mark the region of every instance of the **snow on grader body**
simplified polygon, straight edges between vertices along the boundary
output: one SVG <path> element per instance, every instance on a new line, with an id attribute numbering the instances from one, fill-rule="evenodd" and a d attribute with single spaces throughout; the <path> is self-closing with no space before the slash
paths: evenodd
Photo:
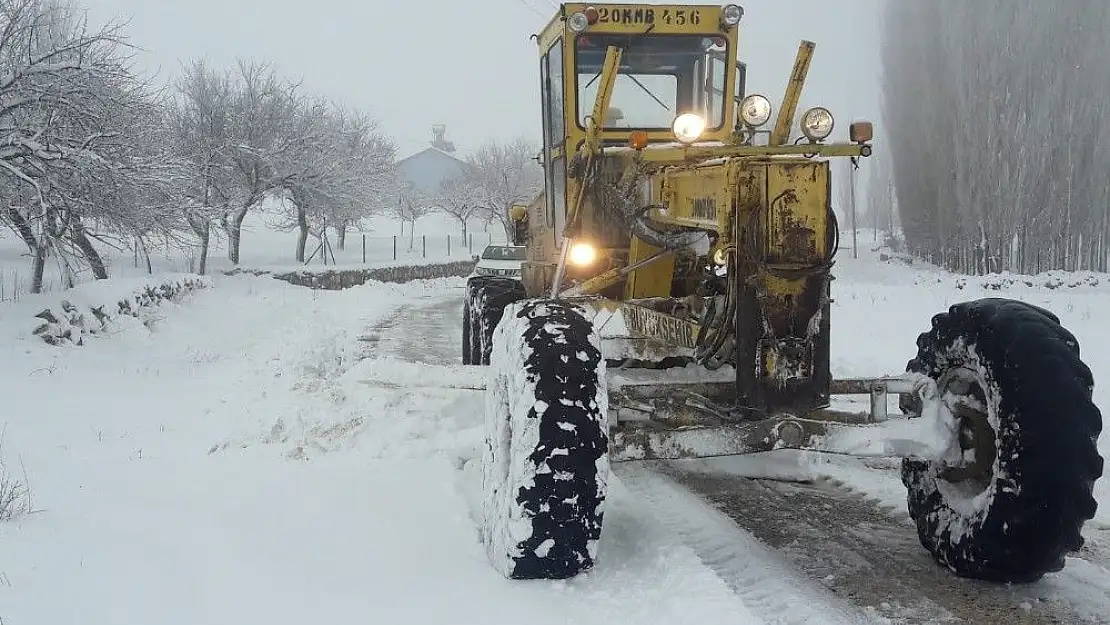
<path id="1" fill-rule="evenodd" d="M 568 578 L 594 566 L 611 461 L 708 457 L 790 448 L 821 450 L 835 434 L 868 427 L 885 442 L 877 454 L 904 458 L 901 473 L 920 540 L 938 562 L 960 576 L 1007 582 L 1032 581 L 1063 567 L 1066 554 L 1082 547 L 1081 528 L 1094 514 L 1093 484 L 1103 471 L 1096 445 L 1102 418 L 1092 399 L 1093 380 L 1073 336 L 1046 310 L 1013 300 L 987 299 L 958 304 L 934 317 L 903 377 L 833 381 L 830 371 L 830 283 L 839 232 L 830 202 L 830 158 L 864 158 L 871 154 L 872 127 L 867 121 L 850 124 L 847 142 L 828 142 L 835 124 L 831 112 L 818 106 L 795 116 L 815 44 L 802 41 L 778 111 L 765 96 L 745 93 L 744 64 L 736 61 L 740 6 L 565 4 L 536 38 L 540 53 L 546 188 L 531 205 L 512 208 L 527 255 L 520 280 L 478 276 L 468 281 L 464 313 L 463 363 L 490 366 L 486 391 L 483 535 L 492 563 L 507 578 Z M 870 394 L 869 412 L 833 410 L 832 395 Z M 887 394 L 898 394 L 901 415 L 887 415 Z"/>

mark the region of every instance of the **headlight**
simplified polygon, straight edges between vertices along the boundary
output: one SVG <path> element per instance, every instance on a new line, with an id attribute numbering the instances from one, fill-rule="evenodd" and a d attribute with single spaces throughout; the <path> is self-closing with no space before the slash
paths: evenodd
<path id="1" fill-rule="evenodd" d="M 739 110 L 742 121 L 749 126 L 754 128 L 759 127 L 767 123 L 770 119 L 772 111 L 772 106 L 768 98 L 762 95 L 756 94 L 752 94 L 744 98 L 740 103 Z"/>
<path id="2" fill-rule="evenodd" d="M 672 128 L 676 138 L 683 143 L 691 143 L 697 140 L 705 130 L 706 126 L 706 121 L 702 116 L 692 113 L 685 113 L 680 115 L 674 120 Z"/>
<path id="3" fill-rule="evenodd" d="M 593 245 L 587 243 L 579 242 L 573 244 L 569 252 L 569 262 L 574 265 L 580 267 L 585 267 L 594 263 L 597 257 L 597 252 Z"/>
<path id="4" fill-rule="evenodd" d="M 724 248 L 718 248 L 713 252 L 712 257 L 713 263 L 718 266 L 726 266 L 728 258 L 727 255 L 727 250 Z"/>
<path id="5" fill-rule="evenodd" d="M 568 26 L 573 32 L 578 33 L 584 32 L 589 27 L 589 20 L 587 16 L 584 12 L 575 12 L 567 18 L 567 22 Z"/>
<path id="6" fill-rule="evenodd" d="M 806 111 L 803 116 L 801 122 L 801 129 L 804 135 L 812 141 L 819 141 L 825 139 L 832 133 L 835 123 L 833 116 L 830 111 L 822 107 L 815 107 Z"/>
<path id="7" fill-rule="evenodd" d="M 737 25 L 742 18 L 744 13 L 742 7 L 734 4 L 724 5 L 721 14 L 721 21 L 724 26 L 731 27 Z"/>

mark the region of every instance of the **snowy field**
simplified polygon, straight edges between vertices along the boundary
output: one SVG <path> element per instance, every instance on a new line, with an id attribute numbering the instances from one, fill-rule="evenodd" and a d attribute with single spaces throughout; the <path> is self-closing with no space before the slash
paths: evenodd
<path id="1" fill-rule="evenodd" d="M 158 309 L 151 326 L 126 322 L 82 347 L 50 347 L 28 335 L 29 316 L 63 298 L 58 292 L 0 304 L 0 425 L 4 470 L 30 481 L 33 514 L 0 525 L 0 621 L 3 625 L 173 623 L 412 623 L 606 623 L 872 623 L 873 612 L 857 609 L 783 567 L 769 550 L 737 533 L 683 492 L 641 497 L 642 487 L 615 480 L 596 570 L 567 582 L 511 583 L 494 574 L 479 543 L 474 519 L 478 473 L 471 462 L 481 442 L 481 393 L 481 372 L 458 364 L 459 327 L 431 327 L 423 310 L 455 308 L 461 297 L 462 279 L 366 285 L 340 292 L 311 291 L 266 278 L 214 275 L 213 286 Z M 1110 409 L 1110 331 L 1102 320 L 1110 302 L 1110 276 L 1066 274 L 987 291 L 999 278 L 957 278 L 935 270 L 881 262 L 865 252 L 860 260 L 842 257 L 837 267 L 833 328 L 834 374 L 871 375 L 902 372 L 931 316 L 956 301 L 1000 294 L 1047 306 L 1077 335 L 1096 380 L 1095 401 Z M 904 508 L 904 490 L 890 469 L 841 457 L 797 454 L 721 461 L 751 475 L 829 475 L 896 508 Z M 674 527 L 677 511 L 686 510 L 712 538 L 726 537 L 748 562 L 746 590 L 728 581 Z M 1107 612 L 1110 571 L 1073 558 L 1068 569 L 1035 585 L 1044 592 L 1089 594 L 1087 613 Z M 1110 542 L 1110 482 L 1097 484 L 1101 508 L 1087 532 L 1095 541 Z M 70 298 L 113 302 L 137 284 L 124 282 L 83 286 Z M 1110 457 L 1110 435 L 1103 433 L 1099 448 Z"/>

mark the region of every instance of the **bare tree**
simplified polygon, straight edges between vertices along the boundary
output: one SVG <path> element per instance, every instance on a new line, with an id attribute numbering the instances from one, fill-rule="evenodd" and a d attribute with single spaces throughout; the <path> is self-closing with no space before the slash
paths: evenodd
<path id="1" fill-rule="evenodd" d="M 882 152 L 867 160 L 868 178 L 866 204 L 864 222 L 869 223 L 876 233 L 884 233 L 886 244 L 891 245 L 897 238 L 896 231 L 897 227 L 896 212 L 897 198 L 890 170 L 891 157 L 888 153 Z"/>
<path id="2" fill-rule="evenodd" d="M 454 218 L 459 222 L 461 235 L 464 242 L 467 238 L 469 221 L 478 215 L 483 207 L 481 190 L 467 171 L 457 176 L 446 179 L 440 186 L 433 199 L 436 209 Z"/>
<path id="3" fill-rule="evenodd" d="M 392 143 L 379 132 L 375 121 L 362 112 L 347 110 L 320 100 L 314 100 L 304 104 L 294 123 L 291 144 L 274 166 L 280 177 L 280 184 L 292 202 L 292 215 L 281 225 L 298 231 L 296 258 L 303 262 L 306 242 L 310 232 L 322 233 L 329 226 L 337 231 L 340 250 L 345 246 L 345 236 L 349 227 L 367 217 L 377 208 L 388 203 L 389 186 L 393 172 L 395 149 Z"/>
<path id="4" fill-rule="evenodd" d="M 302 93 L 296 85 L 282 79 L 265 65 L 240 62 L 234 72 L 214 72 L 198 61 L 188 66 L 178 84 L 178 97 L 174 117 L 180 155 L 192 164 L 192 181 L 186 209 L 190 224 L 202 241 L 202 260 L 207 246 L 209 223 L 218 218 L 229 238 L 229 259 L 238 263 L 241 225 L 249 210 L 269 196 L 283 196 L 288 211 L 275 226 L 298 233 L 294 256 L 303 263 L 308 237 L 314 234 L 319 237 L 328 226 L 338 231 L 341 248 L 348 227 L 369 215 L 374 208 L 387 204 L 395 149 L 369 116 Z"/>
<path id="5" fill-rule="evenodd" d="M 297 95 L 298 86 L 282 79 L 266 64 L 240 60 L 234 76 L 229 123 L 230 135 L 228 157 L 233 175 L 227 211 L 221 216 L 221 222 L 228 236 L 228 258 L 234 265 L 239 263 L 242 224 L 249 210 L 260 204 L 267 195 L 281 188 L 281 178 L 275 164 L 290 156 L 299 147 L 298 138 L 289 130 L 294 125 L 300 108 Z"/>
<path id="6" fill-rule="evenodd" d="M 229 212 L 234 180 L 230 158 L 231 148 L 232 80 L 229 73 L 213 71 L 200 59 L 186 65 L 176 82 L 176 96 L 170 107 L 167 115 L 173 147 L 184 165 L 188 181 L 184 190 L 182 208 L 187 224 L 199 241 L 199 273 L 205 275 L 213 222 Z"/>
<path id="7" fill-rule="evenodd" d="M 331 168 L 333 173 L 322 193 L 321 218 L 337 231 L 337 243 L 340 250 L 344 249 L 347 229 L 380 211 L 390 203 L 390 185 L 395 175 L 396 145 L 380 131 L 378 123 L 364 112 L 337 108 L 331 114 L 333 131 L 330 135 L 329 144 L 334 155 Z"/>
<path id="8" fill-rule="evenodd" d="M 310 232 L 310 214 L 317 209 L 321 201 L 321 186 L 326 185 L 325 179 L 334 169 L 332 164 L 334 143 L 328 135 L 331 130 L 327 103 L 317 98 L 300 102 L 285 131 L 286 150 L 283 159 L 273 164 L 276 176 L 280 178 L 279 184 L 289 202 L 283 202 L 283 206 L 291 206 L 293 212 L 277 226 L 283 230 L 296 230 L 298 234 L 294 256 L 299 263 L 305 260 L 305 248 Z"/>
<path id="9" fill-rule="evenodd" d="M 513 203 L 530 202 L 543 188 L 543 170 L 533 158 L 539 151 L 539 147 L 525 139 L 517 139 L 505 144 L 494 142 L 485 145 L 467 159 L 473 185 L 479 202 L 479 213 L 483 218 L 500 223 L 507 237 L 512 239 L 513 225 L 508 213 Z"/>
<path id="10" fill-rule="evenodd" d="M 99 224 L 115 232 L 132 229 L 145 220 L 140 202 L 123 202 L 150 172 L 135 131 L 154 113 L 152 96 L 127 65 L 127 45 L 118 24 L 90 32 L 80 9 L 50 0 L 0 0 L 0 154 L 0 173 L 6 180 L 4 222 L 19 234 L 32 253 L 32 291 L 41 292 L 46 256 L 52 250 L 61 265 L 67 285 L 73 283 L 77 260 L 83 258 L 97 279 L 107 277 L 107 269 L 89 238 L 96 236 L 90 225 Z"/>
<path id="11" fill-rule="evenodd" d="M 415 224 L 418 219 L 432 212 L 434 205 L 434 200 L 423 193 L 413 184 L 403 180 L 395 179 L 393 187 L 394 191 L 393 198 L 392 214 L 401 221 L 402 225 L 406 223 L 410 224 L 410 235 L 409 250 L 413 248 L 414 242 Z"/>
<path id="12" fill-rule="evenodd" d="M 100 280 L 110 273 L 99 246 L 141 249 L 150 272 L 149 242 L 200 246 L 199 272 L 205 274 L 214 221 L 228 233 L 230 261 L 239 263 L 242 220 L 267 196 L 282 193 L 296 196 L 302 237 L 298 255 L 303 258 L 304 232 L 329 225 L 339 230 L 341 243 L 348 227 L 392 201 L 394 146 L 367 115 L 303 97 L 298 85 L 281 78 L 265 64 L 240 61 L 232 71 L 216 71 L 197 60 L 185 66 L 169 97 L 154 90 L 131 70 L 123 27 L 115 23 L 100 30 L 87 29 L 83 11 L 60 0 L 0 0 L 0 204 L 0 224 L 14 230 L 32 252 L 32 291 L 41 291 L 47 257 L 57 259 L 67 284 L 73 284 L 78 272 L 87 269 Z"/>

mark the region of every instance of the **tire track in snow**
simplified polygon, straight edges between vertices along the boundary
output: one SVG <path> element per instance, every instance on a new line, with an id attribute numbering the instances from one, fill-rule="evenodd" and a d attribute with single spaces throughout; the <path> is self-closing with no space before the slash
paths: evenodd
<path id="1" fill-rule="evenodd" d="M 678 463 L 653 463 L 650 468 L 697 493 L 748 532 L 783 556 L 791 565 L 840 596 L 893 623 L 951 623 L 956 622 L 1015 625 L 1050 623 L 1110 623 L 1106 587 L 1110 580 L 1102 581 L 1095 565 L 1073 558 L 1065 571 L 1031 585 L 1006 586 L 959 578 L 935 564 L 930 555 L 919 544 L 915 529 L 904 512 L 892 515 L 864 495 L 844 488 L 842 483 L 827 480 L 805 483 L 752 479 L 724 473 L 688 470 Z"/>
<path id="2" fill-rule="evenodd" d="M 283 413 L 259 423 L 260 431 L 222 440 L 208 450 L 213 453 L 259 445 L 285 446 L 289 458 L 306 459 L 311 455 L 330 452 L 356 445 L 370 434 L 380 434 L 380 415 L 394 415 L 387 423 L 398 427 L 394 432 L 407 441 L 417 438 L 427 438 L 427 432 L 416 430 L 400 431 L 403 425 L 415 422 L 409 415 L 436 405 L 455 403 L 452 393 L 431 389 L 425 394 L 413 393 L 402 387 L 375 389 L 370 386 L 344 389 L 342 379 L 367 360 L 384 359 L 388 361 L 402 360 L 418 365 L 460 363 L 461 327 L 452 336 L 451 327 L 458 328 L 461 311 L 461 288 L 425 288 L 421 294 L 409 294 L 399 287 L 383 289 L 382 297 L 396 298 L 396 303 L 382 316 L 364 326 L 336 328 L 339 339 L 334 345 L 327 341 L 306 353 L 291 367 L 288 363 L 278 362 L 275 376 L 292 372 L 293 380 L 288 388 L 277 389 L 291 394 L 291 400 L 282 406 Z M 389 444 L 380 442 L 378 453 L 392 453 Z"/>
<path id="3" fill-rule="evenodd" d="M 661 524 L 690 547 L 743 601 L 755 613 L 769 624 L 782 625 L 817 623 L 828 625 L 886 622 L 842 600 L 797 572 L 791 565 L 772 550 L 741 529 L 727 516 L 715 509 L 685 487 L 639 462 L 627 462 L 614 465 L 614 473 L 628 490 L 646 502 Z"/>

